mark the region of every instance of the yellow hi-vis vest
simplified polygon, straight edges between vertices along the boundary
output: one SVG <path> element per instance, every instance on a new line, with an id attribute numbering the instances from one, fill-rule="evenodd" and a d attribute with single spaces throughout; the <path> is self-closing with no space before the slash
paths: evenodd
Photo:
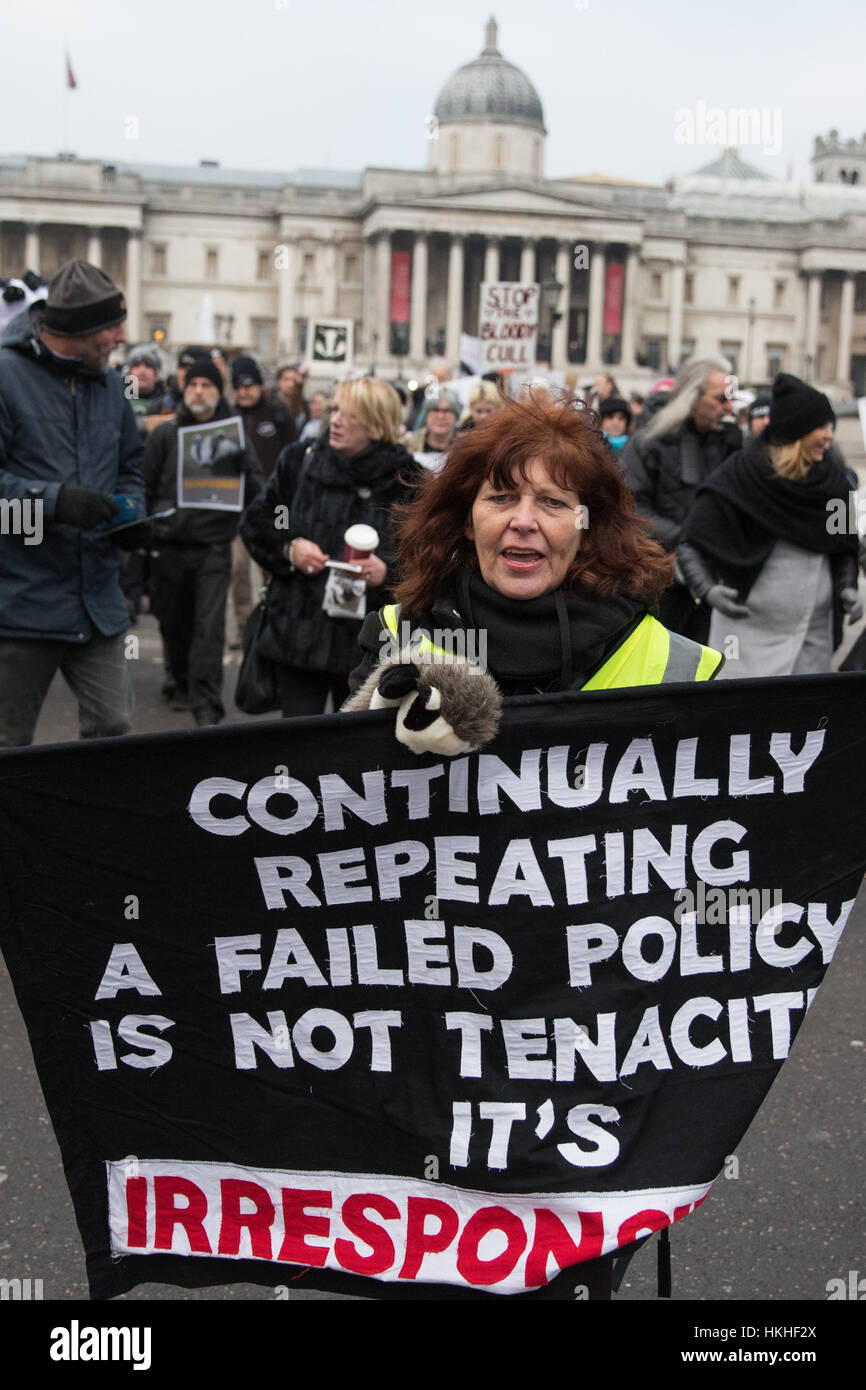
<path id="1" fill-rule="evenodd" d="M 651 615 L 647 615 L 587 682 L 580 689 L 585 690 L 613 689 L 634 686 L 710 680 L 717 674 L 724 662 L 724 657 L 718 652 L 668 630 Z M 421 634 L 420 641 L 413 642 L 413 651 L 420 657 L 428 656 L 448 658 L 451 654 L 435 646 L 426 634 Z M 399 605 L 388 605 L 380 613 L 381 625 L 398 638 L 400 611 Z"/>

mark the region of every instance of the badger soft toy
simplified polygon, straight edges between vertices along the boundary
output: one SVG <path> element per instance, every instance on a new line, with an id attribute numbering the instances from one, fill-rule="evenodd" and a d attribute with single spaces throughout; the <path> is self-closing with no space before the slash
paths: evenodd
<path id="1" fill-rule="evenodd" d="M 371 709 L 396 708 L 396 738 L 417 755 L 427 753 L 450 757 L 475 751 L 493 739 L 498 731 L 501 709 L 501 694 L 494 680 L 477 666 L 459 658 L 441 662 L 426 662 L 411 658 L 408 653 L 400 653 L 381 662 L 342 707 L 343 712 Z"/>

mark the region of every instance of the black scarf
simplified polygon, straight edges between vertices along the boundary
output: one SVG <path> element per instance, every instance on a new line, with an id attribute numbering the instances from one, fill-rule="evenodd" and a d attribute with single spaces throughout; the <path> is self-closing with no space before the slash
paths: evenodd
<path id="1" fill-rule="evenodd" d="M 830 451 L 799 480 L 778 476 L 761 441 L 755 439 L 729 458 L 703 481 L 681 536 L 711 560 L 723 580 L 733 583 L 743 599 L 747 596 L 778 539 L 803 549 L 831 557 L 857 554 L 857 536 L 847 531 L 847 508 L 851 487 L 843 467 Z M 844 530 L 831 524 L 841 508 Z"/>
<path id="2" fill-rule="evenodd" d="M 622 595 L 604 598 L 585 589 L 562 590 L 528 600 L 512 599 L 489 587 L 475 571 L 463 566 L 456 574 L 458 603 L 467 626 L 486 631 L 489 672 L 508 695 L 580 687 L 632 631 L 647 612 L 646 604 Z"/>

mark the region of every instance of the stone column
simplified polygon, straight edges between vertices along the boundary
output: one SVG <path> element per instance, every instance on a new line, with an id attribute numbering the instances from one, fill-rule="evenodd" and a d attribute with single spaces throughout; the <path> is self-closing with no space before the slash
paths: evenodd
<path id="1" fill-rule="evenodd" d="M 683 262 L 673 262 L 671 266 L 671 284 L 667 357 L 669 365 L 675 372 L 678 368 L 682 351 L 682 335 L 685 269 Z"/>
<path id="2" fill-rule="evenodd" d="M 101 232 L 95 229 L 90 229 L 88 240 L 87 261 L 91 264 L 97 267 L 101 268 L 102 264 L 102 241 Z"/>
<path id="3" fill-rule="evenodd" d="M 850 383 L 851 340 L 853 323 L 854 291 L 854 278 L 852 274 L 846 274 L 842 283 L 838 331 L 838 345 L 836 375 L 836 383 L 847 387 Z"/>
<path id="4" fill-rule="evenodd" d="M 796 361 L 796 371 L 803 380 L 807 378 L 806 364 L 805 360 L 808 312 L 808 288 L 809 278 L 807 274 L 801 272 L 798 277 L 797 288 L 797 301 L 795 323 Z"/>
<path id="5" fill-rule="evenodd" d="M 556 312 L 560 314 L 559 320 L 554 324 L 551 339 L 551 369 L 556 370 L 565 370 L 568 365 L 567 355 L 569 314 L 571 295 L 571 277 L 573 253 L 573 240 L 558 242 L 555 266 L 555 278 L 563 287 Z"/>
<path id="6" fill-rule="evenodd" d="M 376 299 L 375 330 L 378 334 L 377 358 L 380 363 L 391 357 L 390 328 L 390 303 L 391 237 L 390 231 L 379 232 L 376 243 Z"/>
<path id="7" fill-rule="evenodd" d="M 373 347 L 373 334 L 375 327 L 375 246 L 372 238 L 364 238 L 363 258 L 362 328 L 363 351 L 372 361 Z"/>
<path id="8" fill-rule="evenodd" d="M 133 343 L 141 337 L 140 315 L 141 293 L 141 232 L 139 228 L 129 229 L 127 240 L 126 257 L 125 294 L 127 309 L 126 332 L 128 341 Z"/>
<path id="9" fill-rule="evenodd" d="M 464 259 L 464 238 L 462 234 L 452 234 L 449 251 L 447 309 L 446 320 L 446 346 L 445 355 L 450 365 L 455 369 L 460 359 L 460 336 L 462 331 L 463 321 Z"/>
<path id="10" fill-rule="evenodd" d="M 487 283 L 500 281 L 500 240 L 496 237 L 488 237 L 486 242 L 483 272 L 483 281 Z"/>
<path id="11" fill-rule="evenodd" d="M 27 224 L 26 229 L 25 252 L 25 268 L 40 273 L 40 258 L 41 254 L 39 226 L 35 224 Z"/>
<path id="12" fill-rule="evenodd" d="M 638 249 L 630 245 L 627 250 L 623 296 L 623 307 L 620 367 L 623 372 L 634 372 L 637 368 L 635 357 L 636 336 L 637 285 L 638 263 Z"/>
<path id="13" fill-rule="evenodd" d="M 323 269 L 323 285 L 322 308 L 324 315 L 337 316 L 339 246 L 335 240 L 329 239 L 324 241 L 322 261 Z"/>
<path id="14" fill-rule="evenodd" d="M 536 241 L 531 238 L 524 238 L 521 252 L 520 269 L 520 281 L 526 283 L 536 283 Z"/>
<path id="15" fill-rule="evenodd" d="M 602 365 L 602 352 L 605 276 L 605 244 L 595 243 L 590 253 L 588 318 L 586 366 L 596 372 Z"/>
<path id="16" fill-rule="evenodd" d="M 297 342 L 295 328 L 295 297 L 297 273 L 297 248 L 294 242 L 282 241 L 277 249 L 276 271 L 277 279 L 278 319 L 277 333 L 278 341 L 278 354 L 280 358 L 293 357 L 297 351 Z M 283 237 L 288 234 L 284 230 Z"/>
<path id="17" fill-rule="evenodd" d="M 808 294 L 807 301 L 804 369 L 808 381 L 811 385 L 815 378 L 822 279 L 822 271 L 810 271 L 808 278 Z"/>
<path id="18" fill-rule="evenodd" d="M 421 366 L 426 358 L 426 320 L 428 265 L 428 239 L 425 233 L 415 233 L 412 256 L 412 273 L 410 315 L 410 337 L 409 358 L 417 366 Z"/>

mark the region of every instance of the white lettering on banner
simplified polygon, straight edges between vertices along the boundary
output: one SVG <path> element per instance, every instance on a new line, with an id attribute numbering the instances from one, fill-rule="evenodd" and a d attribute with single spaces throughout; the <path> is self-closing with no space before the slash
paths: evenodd
<path id="1" fill-rule="evenodd" d="M 387 1282 L 444 1283 L 510 1295 L 544 1285 L 564 1267 L 611 1252 L 690 1214 L 705 1198 L 710 1184 L 609 1193 L 483 1193 L 432 1181 L 383 1175 L 280 1171 L 222 1163 L 139 1159 L 134 1177 L 123 1160 L 106 1163 L 112 1256 L 160 1254 L 258 1260 L 371 1275 Z M 615 1122 L 610 1106 L 575 1106 L 569 1114 L 569 1130 L 591 1146 L 580 1151 L 585 1158 L 617 1143 L 592 1121 Z M 506 1131 L 520 1121 L 520 1105 L 481 1102 L 479 1112 L 487 1105 L 484 1144 L 494 1143 L 496 1155 L 507 1143 Z"/>
<path id="2" fill-rule="evenodd" d="M 443 778 L 444 766 L 394 770 L 388 786 L 382 770 L 362 773 L 363 792 L 351 787 L 340 774 L 326 773 L 318 777 L 318 793 L 298 778 L 267 776 L 251 785 L 220 776 L 203 779 L 194 787 L 187 810 L 194 823 L 208 833 L 227 837 L 243 835 L 253 824 L 281 837 L 306 831 L 321 813 L 325 831 L 344 831 L 346 810 L 372 825 L 383 825 L 390 819 L 423 819 L 431 816 L 434 800 L 447 797 L 448 811 L 476 816 L 498 815 L 502 809 L 502 796 L 526 814 L 548 814 L 549 803 L 566 808 L 600 804 L 621 805 L 634 793 L 642 793 L 647 801 L 662 802 L 689 797 L 788 795 L 804 793 L 806 775 L 824 748 L 824 728 L 803 733 L 800 751 L 794 752 L 792 732 L 772 733 L 767 750 L 756 751 L 750 735 L 734 734 L 728 738 L 728 782 L 697 775 L 698 738 L 680 740 L 676 748 L 673 780 L 666 786 L 651 737 L 634 738 L 605 777 L 610 745 L 601 742 L 573 751 L 566 745 L 523 750 L 517 772 L 496 755 L 479 754 L 472 769 L 475 783 L 470 783 L 470 760 L 456 758 Z M 769 759 L 776 769 L 752 775 L 755 758 Z M 571 756 L 575 762 L 573 779 L 567 773 Z"/>

